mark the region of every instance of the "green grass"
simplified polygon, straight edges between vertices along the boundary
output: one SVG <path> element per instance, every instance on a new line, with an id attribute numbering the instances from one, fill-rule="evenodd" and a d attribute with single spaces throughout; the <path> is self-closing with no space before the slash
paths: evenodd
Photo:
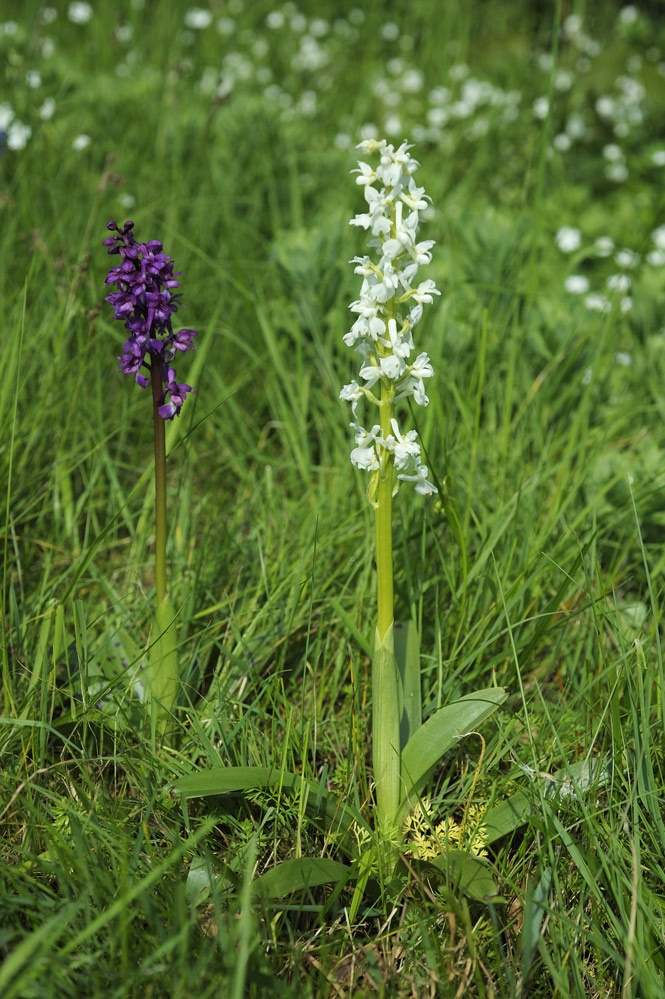
<path id="1" fill-rule="evenodd" d="M 0 36 L 6 100 L 32 133 L 23 150 L 4 148 L 0 163 L 2 346 L 0 466 L 6 489 L 2 534 L 2 626 L 0 992 L 8 999 L 84 996 L 231 997 L 660 997 L 665 987 L 664 669 L 659 628 L 665 578 L 663 267 L 647 258 L 664 215 L 662 150 L 664 34 L 656 2 L 631 22 L 615 5 L 578 5 L 588 38 L 552 32 L 571 10 L 535 12 L 528 2 L 441 4 L 420 0 L 337 20 L 339 5 L 302 3 L 301 11 L 320 53 L 302 67 L 297 32 L 265 25 L 270 4 L 212 5 L 236 30 L 184 30 L 185 4 L 103 6 L 86 25 L 68 22 L 65 4 L 52 24 L 27 2 Z M 341 859 L 334 834 L 308 821 L 303 794 L 274 790 L 181 802 L 168 791 L 175 780 L 212 766 L 276 767 L 333 790 L 367 817 L 371 795 L 369 645 L 374 626 L 373 523 L 362 476 L 350 466 L 349 408 L 336 397 L 357 366 L 342 341 L 358 282 L 348 262 L 362 247 L 348 221 L 362 206 L 351 171 L 361 128 L 398 111 L 402 120 L 395 142 L 410 138 L 434 210 L 422 237 L 437 239 L 430 273 L 443 293 L 417 329 L 436 371 L 429 408 L 413 414 L 443 495 L 427 502 L 401 489 L 395 504 L 396 614 L 420 627 L 425 714 L 481 686 L 505 685 L 511 696 L 482 728 L 486 744 L 474 802 L 494 808 L 521 791 L 528 805 L 525 821 L 490 843 L 489 862 L 498 895 L 490 902 L 469 898 L 412 858 L 395 900 L 367 895 L 351 920 L 352 889 L 314 888 L 279 898 L 255 890 L 254 881 L 281 861 L 308 856 Z M 184 275 L 182 324 L 200 330 L 195 350 L 179 367 L 197 391 L 167 430 L 170 594 L 177 609 L 183 688 L 168 746 L 155 745 L 137 691 L 149 633 L 153 596 L 150 399 L 116 369 L 124 333 L 104 301 L 106 221 L 133 218 L 141 238 L 160 238 Z M 438 817 L 462 819 L 481 751 L 471 735 L 446 755 L 430 786 Z M 622 266 L 593 248 L 601 235 L 637 253 L 629 310 L 605 284 Z M 611 312 L 594 311 L 563 286 L 574 273 L 613 301 Z M 496 90 L 464 115 L 462 65 Z M 582 246 L 567 255 L 554 242 L 561 226 L 579 227 Z M 585 126 L 566 151 L 551 145 L 577 114 Z M 612 180 L 606 146 L 620 145 L 628 176 Z M 390 97 L 410 68 L 422 71 L 422 86 Z M 601 765 L 603 779 L 584 787 L 584 761 Z M 537 56 L 556 52 L 569 87 Z M 552 93 L 550 117 L 534 116 L 533 102 Z M 614 97 L 614 118 L 598 113 L 598 99 Z M 47 96 L 57 103 L 49 121 L 37 113 Z M 397 40 L 381 37 L 387 19 L 399 26 Z M 42 74 L 37 89 L 25 85 L 31 69 Z"/>

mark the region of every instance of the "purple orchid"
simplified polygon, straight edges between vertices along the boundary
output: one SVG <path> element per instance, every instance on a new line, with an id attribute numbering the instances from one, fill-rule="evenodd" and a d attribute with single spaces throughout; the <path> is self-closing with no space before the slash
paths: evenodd
<path id="1" fill-rule="evenodd" d="M 187 394 L 195 390 L 190 386 L 176 381 L 176 374 L 171 364 L 177 353 L 193 349 L 194 329 L 182 329 L 174 334 L 171 317 L 179 309 L 181 295 L 172 291 L 180 286 L 176 278 L 182 272 L 173 273 L 174 261 L 163 250 L 161 242 L 154 240 L 139 244 L 131 233 L 135 223 L 127 221 L 122 229 L 112 220 L 106 227 L 116 234 L 103 240 L 109 254 L 119 254 L 122 262 L 110 270 L 106 279 L 106 285 L 115 285 L 119 290 L 108 295 L 105 299 L 114 308 L 114 318 L 123 321 L 129 335 L 120 358 L 120 372 L 135 375 L 136 382 L 145 389 L 151 380 L 140 369 L 150 370 L 152 365 L 159 364 L 163 389 L 158 410 L 161 418 L 170 420 L 179 414 Z"/>

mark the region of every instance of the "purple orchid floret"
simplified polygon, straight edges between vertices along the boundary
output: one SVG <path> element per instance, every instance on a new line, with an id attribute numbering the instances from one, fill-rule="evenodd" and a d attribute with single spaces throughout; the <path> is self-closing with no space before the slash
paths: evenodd
<path id="1" fill-rule="evenodd" d="M 150 370 L 153 364 L 160 364 L 163 391 L 160 397 L 159 412 L 163 419 L 171 420 L 179 414 L 187 394 L 195 390 L 190 386 L 176 381 L 176 373 L 171 364 L 177 353 L 193 349 L 193 339 L 197 332 L 189 328 L 173 332 L 171 316 L 179 309 L 181 295 L 172 291 L 180 286 L 177 278 L 182 272 L 173 273 L 174 261 L 163 250 L 162 243 L 156 240 L 138 244 L 132 233 L 134 223 L 128 220 L 122 229 L 112 220 L 106 227 L 115 234 L 103 240 L 109 254 L 120 254 L 121 263 L 111 268 L 106 279 L 107 286 L 114 285 L 119 289 L 104 298 L 114 308 L 114 318 L 123 321 L 128 334 L 120 359 L 120 372 L 134 375 L 139 387 L 146 388 L 151 381 L 141 369 Z"/>

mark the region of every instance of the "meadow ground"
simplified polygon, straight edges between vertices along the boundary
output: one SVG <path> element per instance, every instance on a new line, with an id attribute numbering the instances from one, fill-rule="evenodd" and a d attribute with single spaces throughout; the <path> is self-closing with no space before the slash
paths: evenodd
<path id="1" fill-rule="evenodd" d="M 665 578 L 665 392 L 665 27 L 663 4 L 396 1 L 392 3 L 257 2 L 41 4 L 6 4 L 0 29 L 0 231 L 3 319 L 0 460 L 5 490 L 1 614 L 2 635 L 0 993 L 7 999 L 73 997 L 580 997 L 661 997 L 665 992 L 665 829 L 662 816 L 665 677 L 659 628 Z M 509 697 L 476 734 L 456 740 L 429 782 L 432 816 L 451 833 L 430 864 L 407 835 L 392 890 L 354 892 L 354 877 L 303 888 L 264 876 L 299 857 L 346 862 L 335 828 L 310 820 L 311 796 L 333 794 L 372 823 L 369 646 L 375 616 L 374 537 L 365 476 L 351 465 L 350 407 L 337 396 L 358 368 L 344 341 L 359 281 L 348 261 L 363 251 L 364 234 L 348 222 L 365 204 L 352 175 L 361 138 L 411 142 L 430 204 L 421 237 L 436 240 L 428 273 L 442 292 L 418 326 L 418 345 L 433 361 L 427 409 L 404 409 L 405 424 L 418 427 L 439 496 L 399 490 L 394 513 L 396 617 L 419 627 L 424 715 L 479 687 L 505 686 Z M 132 218 L 140 239 L 160 239 L 182 273 L 180 324 L 197 329 L 196 350 L 181 357 L 177 374 L 196 389 L 167 429 L 169 593 L 176 607 L 181 687 L 165 740 L 151 732 L 142 698 L 154 592 L 150 395 L 117 370 L 125 334 L 105 301 L 107 221 Z M 184 800 L 170 787 L 202 769 L 232 765 L 299 774 L 303 784 Z M 451 843 L 463 848 L 479 880 L 460 878 Z"/>

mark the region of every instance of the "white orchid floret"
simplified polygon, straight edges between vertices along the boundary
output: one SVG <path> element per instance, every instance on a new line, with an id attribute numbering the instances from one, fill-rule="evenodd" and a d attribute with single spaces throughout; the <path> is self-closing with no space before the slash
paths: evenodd
<path id="1" fill-rule="evenodd" d="M 406 369 L 406 365 L 403 359 L 396 355 L 392 354 L 381 358 L 379 362 L 381 373 L 387 377 L 390 381 L 397 381 Z"/>
<path id="2" fill-rule="evenodd" d="M 418 265 L 425 265 L 431 262 L 432 255 L 429 251 L 435 244 L 435 240 L 425 240 L 410 247 L 409 251 L 414 261 Z"/>
<path id="3" fill-rule="evenodd" d="M 422 495 L 434 494 L 438 491 L 435 486 L 428 481 L 428 467 L 420 464 L 419 460 L 414 463 L 414 474 L 410 474 L 402 473 L 398 474 L 398 479 L 415 483 L 414 487 L 416 492 Z"/>
<path id="4" fill-rule="evenodd" d="M 381 343 L 386 347 L 392 349 L 393 354 L 401 358 L 407 358 L 413 348 L 413 343 L 410 334 L 410 328 L 407 323 L 398 332 L 396 319 L 389 319 L 387 328 L 388 336 L 381 338 Z"/>
<path id="5" fill-rule="evenodd" d="M 376 449 L 376 444 L 385 445 L 379 425 L 374 425 L 369 432 L 358 424 L 352 423 L 351 425 L 356 431 L 355 441 L 357 446 L 351 451 L 351 460 L 353 464 L 362 469 L 373 471 L 380 469 L 380 463 Z"/>
<path id="6" fill-rule="evenodd" d="M 424 187 L 419 189 L 411 176 L 409 183 L 408 193 L 404 192 L 400 194 L 401 199 L 411 210 L 420 211 L 426 209 L 429 205 L 423 196 L 425 191 Z"/>
<path id="7" fill-rule="evenodd" d="M 369 363 L 362 366 L 358 375 L 366 382 L 366 388 L 370 389 L 380 379 L 381 371 L 377 363 Z"/>
<path id="8" fill-rule="evenodd" d="M 417 356 L 416 360 L 410 367 L 410 374 L 417 379 L 421 379 L 434 376 L 434 372 L 427 353 L 423 352 Z"/>
<path id="9" fill-rule="evenodd" d="M 356 179 L 356 184 L 361 185 L 372 184 L 376 181 L 377 177 L 375 170 L 367 163 L 360 161 L 358 163 L 358 170 L 351 172 L 356 172 L 360 175 Z"/>
<path id="10" fill-rule="evenodd" d="M 355 257 L 349 262 L 357 264 L 353 272 L 366 278 L 377 272 L 376 271 L 376 265 L 372 262 L 370 257 L 366 255 L 362 257 Z"/>
<path id="11" fill-rule="evenodd" d="M 395 467 L 399 470 L 407 469 L 412 461 L 420 461 L 420 446 L 417 440 L 417 431 L 413 430 L 409 431 L 402 437 L 396 419 L 392 418 L 391 421 L 395 442 L 393 453 L 395 457 Z"/>
<path id="12" fill-rule="evenodd" d="M 434 281 L 428 278 L 426 281 L 420 283 L 417 289 L 411 292 L 411 297 L 418 303 L 422 303 L 431 304 L 433 301 L 432 295 L 439 295 L 440 293 L 436 288 Z"/>

